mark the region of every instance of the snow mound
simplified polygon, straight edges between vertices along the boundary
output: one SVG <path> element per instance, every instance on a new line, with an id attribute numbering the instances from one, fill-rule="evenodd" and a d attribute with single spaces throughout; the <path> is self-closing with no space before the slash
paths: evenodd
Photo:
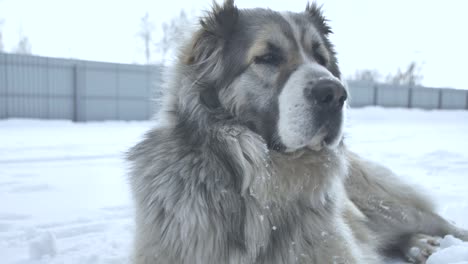
<path id="1" fill-rule="evenodd" d="M 57 245 L 55 236 L 52 233 L 48 232 L 43 234 L 40 237 L 33 241 L 29 243 L 29 256 L 31 260 L 39 260 L 46 256 L 50 257 L 54 257 L 56 255 L 57 251 Z"/>
<path id="2" fill-rule="evenodd" d="M 447 235 L 441 240 L 440 245 L 440 250 L 431 255 L 425 264 L 468 264 L 468 242 L 464 242 L 450 235 Z"/>

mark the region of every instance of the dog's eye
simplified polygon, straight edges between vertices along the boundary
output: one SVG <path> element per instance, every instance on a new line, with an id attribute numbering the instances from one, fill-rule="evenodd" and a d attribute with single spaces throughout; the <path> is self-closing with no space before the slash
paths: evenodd
<path id="1" fill-rule="evenodd" d="M 275 66 L 280 64 L 282 60 L 281 56 L 278 55 L 273 53 L 267 53 L 267 54 L 255 57 L 254 62 L 257 64 L 264 64 L 271 65 Z"/>
<path id="2" fill-rule="evenodd" d="M 327 61 L 323 55 L 319 53 L 315 53 L 317 54 L 314 54 L 314 56 L 316 60 L 320 65 L 325 66 L 326 66 L 327 62 Z"/>
<path id="3" fill-rule="evenodd" d="M 326 66 L 327 62 L 327 60 L 320 50 L 321 44 L 317 43 L 314 43 L 313 46 L 313 56 L 318 63 L 323 66 Z"/>

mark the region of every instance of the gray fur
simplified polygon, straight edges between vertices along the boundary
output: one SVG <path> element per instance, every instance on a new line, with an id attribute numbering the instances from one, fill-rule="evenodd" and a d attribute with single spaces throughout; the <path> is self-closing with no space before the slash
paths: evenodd
<path id="1" fill-rule="evenodd" d="M 428 197 L 415 187 L 406 184 L 396 177 L 394 173 L 381 165 L 362 158 L 348 150 L 347 155 L 349 162 L 350 175 L 345 182 L 346 189 L 349 197 L 352 201 L 368 219 L 368 227 L 377 234 L 381 243 L 380 250 L 389 253 L 403 253 L 408 250 L 405 246 L 412 240 L 414 236 L 425 235 L 440 237 L 450 234 L 468 242 L 468 232 L 458 228 L 438 215 Z"/>
<path id="2" fill-rule="evenodd" d="M 289 89 L 288 78 L 304 65 L 310 72 L 301 73 L 300 86 L 312 82 L 317 78 L 315 68 L 338 81 L 340 75 L 332 45 L 327 38 L 330 30 L 317 5 L 308 5 L 305 13 L 282 15 L 271 10 L 257 9 L 240 10 L 229 0 L 222 6 L 216 5 L 210 13 L 201 20 L 201 27 L 182 48 L 178 61 L 169 80 L 157 126 L 148 132 L 142 141 L 129 151 L 128 158 L 131 165 L 130 180 L 136 211 L 136 230 L 133 264 L 159 264 L 264 263 L 272 264 L 295 263 L 382 263 L 378 251 L 386 249 L 412 234 L 421 233 L 432 235 L 452 234 L 458 230 L 435 214 L 424 197 L 412 193 L 405 185 L 387 179 L 391 172 L 362 159 L 348 151 L 343 143 L 327 144 L 313 134 L 301 139 L 316 142 L 317 146 L 291 149 L 279 136 L 279 97 L 284 89 Z M 315 106 L 304 109 L 314 115 L 320 115 L 321 123 L 301 117 L 311 128 L 333 134 L 340 143 L 341 134 L 341 112 L 329 115 Z M 263 53 L 280 53 L 278 60 L 265 63 Z M 294 52 L 301 48 L 303 53 Z"/>

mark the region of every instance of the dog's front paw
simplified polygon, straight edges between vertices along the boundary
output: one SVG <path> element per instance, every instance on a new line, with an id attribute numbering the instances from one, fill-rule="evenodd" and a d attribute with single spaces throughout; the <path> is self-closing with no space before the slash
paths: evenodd
<path id="1" fill-rule="evenodd" d="M 437 237 L 430 236 L 428 235 L 418 234 L 412 236 L 409 240 L 407 246 L 404 250 L 404 254 L 408 261 L 412 262 L 410 263 L 424 264 L 431 255 L 439 249 L 440 243 L 441 238 Z"/>
<path id="2" fill-rule="evenodd" d="M 468 231 L 463 229 L 458 229 L 457 232 L 454 232 L 454 236 L 463 241 L 468 242 Z"/>

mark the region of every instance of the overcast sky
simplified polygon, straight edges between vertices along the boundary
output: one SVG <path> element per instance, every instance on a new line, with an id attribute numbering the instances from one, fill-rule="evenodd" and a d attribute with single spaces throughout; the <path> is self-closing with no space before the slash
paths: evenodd
<path id="1" fill-rule="evenodd" d="M 468 14 L 468 1 L 464 0 L 319 0 L 324 6 L 325 14 L 330 20 L 335 33 L 332 39 L 336 45 L 341 68 L 345 76 L 353 74 L 356 69 L 376 69 L 382 73 L 395 72 L 398 67 L 404 67 L 413 60 L 423 64 L 422 71 L 424 85 L 438 87 L 450 87 L 468 89 L 466 81 L 468 56 Z M 4 41 L 7 51 L 12 50 L 21 34 L 28 36 L 32 44 L 32 50 L 34 54 L 47 56 L 129 63 L 144 61 L 142 46 L 137 37 L 140 19 L 147 11 L 156 26 L 155 39 L 161 36 L 161 24 L 178 15 L 182 7 L 189 13 L 195 13 L 209 8 L 212 0 L 35 0 L 0 0 L 0 19 L 5 19 L 2 28 Z M 237 0 L 237 4 L 239 8 L 258 7 L 266 7 L 276 10 L 303 11 L 307 0 Z"/>

